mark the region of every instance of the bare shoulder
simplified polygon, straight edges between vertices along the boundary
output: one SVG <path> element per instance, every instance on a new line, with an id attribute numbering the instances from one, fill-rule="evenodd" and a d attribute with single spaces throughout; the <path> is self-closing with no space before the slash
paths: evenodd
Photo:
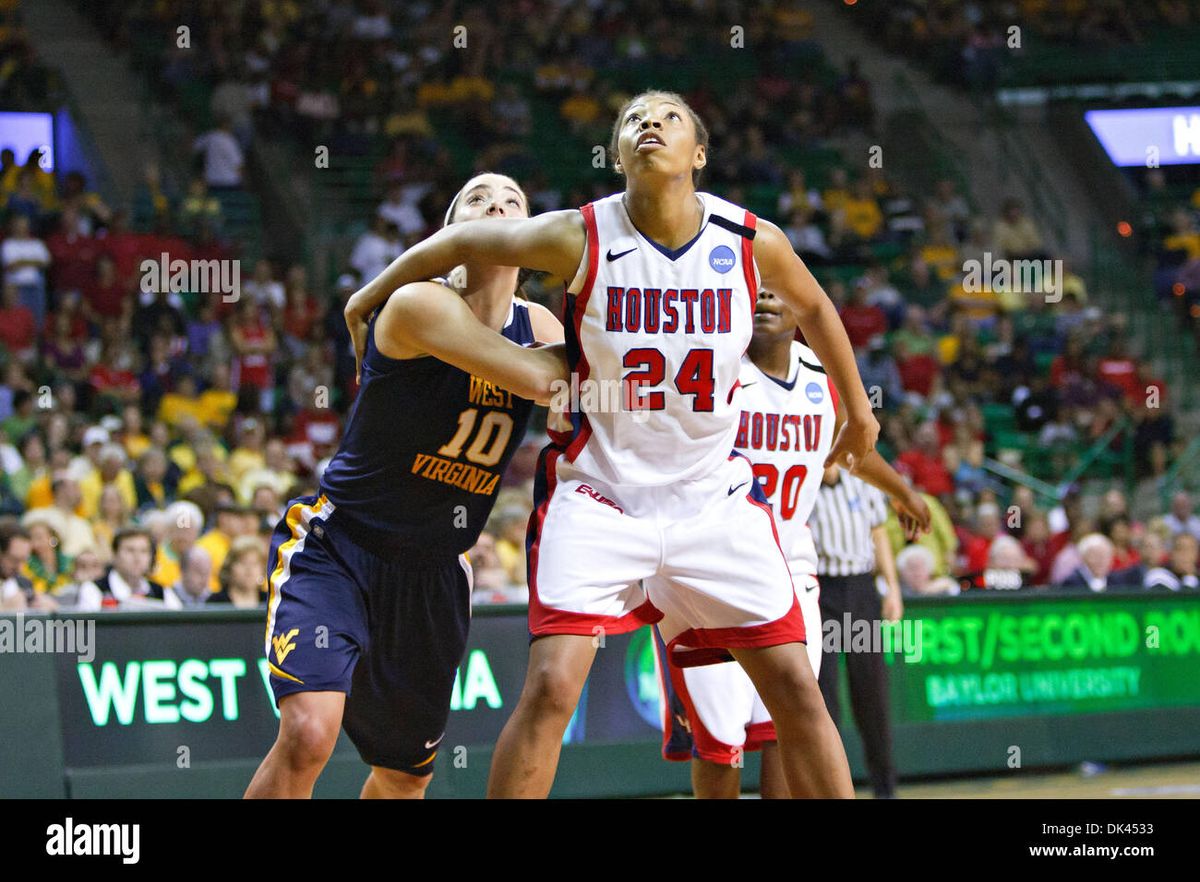
<path id="1" fill-rule="evenodd" d="M 756 233 L 753 243 L 756 260 L 764 256 L 770 258 L 779 254 L 780 249 L 787 249 L 788 253 L 792 251 L 790 243 L 783 231 L 779 226 L 768 220 L 757 218 Z"/>

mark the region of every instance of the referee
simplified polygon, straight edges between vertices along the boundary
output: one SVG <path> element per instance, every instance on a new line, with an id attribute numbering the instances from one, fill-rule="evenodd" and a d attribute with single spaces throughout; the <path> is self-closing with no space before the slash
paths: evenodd
<path id="1" fill-rule="evenodd" d="M 897 621 L 903 612 L 900 589 L 886 527 L 888 509 L 885 494 L 835 465 L 826 469 L 809 523 L 818 554 L 819 600 L 823 623 L 823 656 L 818 680 L 830 715 L 840 730 L 839 656 L 845 653 L 852 710 L 863 744 L 872 789 L 876 798 L 895 797 L 896 775 L 893 764 L 887 675 L 883 655 L 869 644 L 867 651 L 850 651 L 856 622 L 865 620 L 872 638 L 881 619 Z M 875 573 L 877 564 L 889 588 L 883 599 L 876 588 Z M 830 631 L 841 638 L 830 645 Z"/>

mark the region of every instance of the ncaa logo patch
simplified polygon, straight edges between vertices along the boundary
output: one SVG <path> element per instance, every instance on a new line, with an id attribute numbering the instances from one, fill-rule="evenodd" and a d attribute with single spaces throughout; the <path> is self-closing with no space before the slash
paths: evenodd
<path id="1" fill-rule="evenodd" d="M 818 382 L 810 382 L 805 389 L 805 394 L 809 401 L 814 404 L 820 404 L 824 398 L 824 391 Z"/>
<path id="2" fill-rule="evenodd" d="M 736 260 L 734 252 L 727 246 L 723 245 L 719 245 L 710 252 L 709 258 L 710 266 L 716 271 L 720 273 L 727 273 L 734 267 Z"/>

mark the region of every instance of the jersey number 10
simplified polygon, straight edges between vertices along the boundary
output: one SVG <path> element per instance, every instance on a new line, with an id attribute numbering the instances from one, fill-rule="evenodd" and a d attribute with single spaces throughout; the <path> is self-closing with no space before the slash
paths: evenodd
<path id="1" fill-rule="evenodd" d="M 489 411 L 482 420 L 472 442 L 466 451 L 466 458 L 469 462 L 486 467 L 495 466 L 501 458 L 511 436 L 514 423 L 511 415 L 500 411 Z M 439 455 L 455 459 L 459 457 L 476 424 L 478 417 L 478 408 L 468 408 L 459 414 L 457 431 L 450 441 L 438 450 Z"/>

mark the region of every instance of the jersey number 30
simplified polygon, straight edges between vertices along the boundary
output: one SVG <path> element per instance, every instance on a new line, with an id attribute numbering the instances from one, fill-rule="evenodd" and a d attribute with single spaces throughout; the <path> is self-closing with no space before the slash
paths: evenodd
<path id="1" fill-rule="evenodd" d="M 660 350 L 653 348 L 634 348 L 626 351 L 622 363 L 625 368 L 636 368 L 623 376 L 623 398 L 626 410 L 663 410 L 665 406 L 665 394 L 661 391 L 652 391 L 642 394 L 642 388 L 660 385 L 666 377 L 666 358 Z M 713 351 L 709 349 L 692 349 L 687 354 L 674 378 L 675 387 L 681 394 L 694 396 L 692 410 L 698 412 L 712 412 L 714 408 L 714 386 Z"/>
<path id="2" fill-rule="evenodd" d="M 487 467 L 495 466 L 501 458 L 511 436 L 514 423 L 511 415 L 500 411 L 489 411 L 480 422 L 473 440 L 466 451 L 466 459 L 472 463 Z M 457 431 L 451 440 L 438 451 L 439 455 L 451 458 L 458 458 L 475 427 L 478 417 L 478 408 L 468 408 L 459 414 Z"/>

